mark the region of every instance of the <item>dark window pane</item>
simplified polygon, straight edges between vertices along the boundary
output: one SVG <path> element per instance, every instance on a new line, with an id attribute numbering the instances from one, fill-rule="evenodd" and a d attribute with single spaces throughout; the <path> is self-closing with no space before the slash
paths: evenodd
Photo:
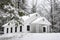
<path id="1" fill-rule="evenodd" d="M 15 27 L 15 32 L 17 32 L 17 27 Z"/>
<path id="2" fill-rule="evenodd" d="M 44 26 L 43 28 L 43 32 L 46 32 L 46 28 Z"/>
<path id="3" fill-rule="evenodd" d="M 11 34 L 12 32 L 12 26 L 11 28 Z"/>
<path id="4" fill-rule="evenodd" d="M 22 26 L 20 26 L 20 32 L 22 32 Z"/>
<path id="5" fill-rule="evenodd" d="M 30 27 L 31 26 L 27 25 L 27 31 L 30 31 Z"/>
<path id="6" fill-rule="evenodd" d="M 8 27 L 7 29 L 7 34 L 8 32 Z"/>

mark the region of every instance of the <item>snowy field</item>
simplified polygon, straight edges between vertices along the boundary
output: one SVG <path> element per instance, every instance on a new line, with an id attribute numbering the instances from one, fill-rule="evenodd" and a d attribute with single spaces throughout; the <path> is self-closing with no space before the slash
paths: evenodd
<path id="1" fill-rule="evenodd" d="M 0 36 L 0 40 L 60 40 L 60 33 L 17 33 L 13 34 L 7 34 Z"/>

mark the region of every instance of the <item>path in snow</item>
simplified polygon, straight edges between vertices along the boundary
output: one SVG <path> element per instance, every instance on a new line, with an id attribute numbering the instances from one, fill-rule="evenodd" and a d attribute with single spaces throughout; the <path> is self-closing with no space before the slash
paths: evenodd
<path id="1" fill-rule="evenodd" d="M 14 34 L 16 35 L 12 37 L 0 38 L 0 40 L 60 40 L 60 33 L 26 33 L 22 34 Z"/>

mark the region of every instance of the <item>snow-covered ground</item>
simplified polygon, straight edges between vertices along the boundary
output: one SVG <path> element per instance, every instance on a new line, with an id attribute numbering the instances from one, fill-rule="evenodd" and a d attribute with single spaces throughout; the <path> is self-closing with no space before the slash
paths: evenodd
<path id="1" fill-rule="evenodd" d="M 13 34 L 7 34 L 0 36 L 0 40 L 60 40 L 60 33 L 17 33 Z"/>

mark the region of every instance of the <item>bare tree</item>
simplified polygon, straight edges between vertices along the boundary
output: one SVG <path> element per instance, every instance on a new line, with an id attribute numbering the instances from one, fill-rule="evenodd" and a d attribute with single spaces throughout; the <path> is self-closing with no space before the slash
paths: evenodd
<path id="1" fill-rule="evenodd" d="M 54 31 L 55 32 L 60 32 L 60 17 L 58 16 L 60 16 L 59 12 L 60 14 L 59 10 L 60 12 L 60 5 L 59 7 L 60 3 L 59 5 L 59 0 L 50 0 L 51 4 L 51 15 L 52 21 L 51 19 L 52 24 L 52 28 Z"/>
<path id="2" fill-rule="evenodd" d="M 37 0 L 36 1 L 35 5 L 34 2 L 34 0 L 32 0 L 32 4 L 31 13 L 36 13 L 36 12 L 37 6 L 36 8 L 37 4 Z"/>

